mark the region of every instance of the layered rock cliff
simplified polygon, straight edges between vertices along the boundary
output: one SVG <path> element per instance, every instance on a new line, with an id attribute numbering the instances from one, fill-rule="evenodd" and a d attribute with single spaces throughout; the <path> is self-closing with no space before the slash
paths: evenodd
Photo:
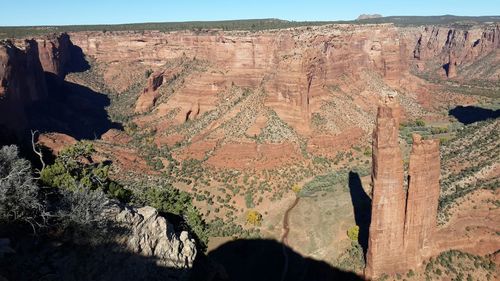
<path id="1" fill-rule="evenodd" d="M 317 112 L 322 105 L 322 101 L 332 93 L 329 86 L 339 84 L 341 77 L 358 77 L 364 71 L 375 73 L 391 85 L 398 85 L 401 78 L 407 71 L 403 42 L 398 39 L 398 30 L 390 25 L 365 26 L 347 25 L 281 30 L 254 33 L 236 32 L 215 32 L 129 33 L 77 33 L 71 34 L 73 42 L 82 48 L 85 54 L 93 58 L 99 63 L 105 65 L 104 79 L 112 88 L 119 89 L 118 84 L 128 85 L 130 79 L 121 79 L 114 69 L 121 66 L 133 69 L 131 65 L 139 64 L 161 71 L 166 70 L 162 65 L 170 60 L 182 57 L 207 62 L 208 69 L 185 78 L 184 86 L 179 89 L 164 103 L 155 104 L 160 109 L 157 117 L 161 118 L 168 111 L 181 108 L 175 119 L 178 123 L 185 122 L 185 116 L 199 104 L 200 115 L 214 109 L 218 104 L 217 95 L 233 86 L 264 89 L 266 93 L 264 104 L 276 111 L 280 118 L 302 133 L 306 133 L 310 130 L 308 122 L 313 112 Z M 136 104 L 136 111 L 143 112 L 154 98 L 148 89 Z"/>
<path id="2" fill-rule="evenodd" d="M 455 27 L 429 26 L 414 29 L 409 32 L 413 36 L 417 36 L 410 40 L 415 40 L 413 52 L 413 57 L 422 69 L 426 63 L 437 75 L 446 73 L 449 78 L 453 78 L 457 76 L 456 68 L 459 67 L 464 71 L 460 78 L 467 79 L 476 78 L 494 80 L 500 79 L 500 70 L 497 65 L 500 60 L 499 50 L 500 44 L 500 24 L 492 24 L 492 25 L 468 27 L 464 28 Z M 495 63 L 482 63 L 482 71 L 476 67 L 477 62 L 487 57 Z M 474 74 L 468 70 L 468 68 L 475 68 Z"/>
<path id="3" fill-rule="evenodd" d="M 51 73 L 63 79 L 70 67 L 71 57 L 71 48 L 72 44 L 68 34 L 64 33 L 56 35 L 55 34 L 44 38 L 40 38 L 36 39 L 38 47 L 39 58 L 44 71 L 48 73 Z"/>
<path id="4" fill-rule="evenodd" d="M 77 115 L 81 109 L 91 114 L 85 118 L 96 114 L 90 113 L 96 110 L 96 103 L 102 103 L 96 95 L 89 97 L 86 93 L 91 91 L 78 85 L 67 83 L 64 79 L 67 72 L 84 70 L 89 67 L 80 49 L 72 44 L 66 33 L 34 39 L 10 41 L 0 41 L 0 142 L 7 143 L 23 141 L 29 136 L 29 130 L 47 130 L 55 128 L 67 128 L 61 132 L 67 133 L 69 125 L 77 116 L 70 118 L 66 115 Z M 90 129 L 95 131 L 95 127 Z"/>
<path id="5" fill-rule="evenodd" d="M 23 45 L 23 49 L 18 48 L 10 41 L 6 41 L 0 42 L 0 128 L 2 137 L 15 136 L 20 136 L 27 125 L 28 120 L 25 111 L 26 107 L 32 103 L 47 97 L 47 90 L 43 70 L 40 63 L 37 42 L 33 40 L 22 41 Z"/>

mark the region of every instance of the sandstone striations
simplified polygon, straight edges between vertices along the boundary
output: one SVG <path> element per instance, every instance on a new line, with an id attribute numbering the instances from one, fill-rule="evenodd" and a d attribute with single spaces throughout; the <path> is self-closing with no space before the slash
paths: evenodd
<path id="1" fill-rule="evenodd" d="M 126 32 L 106 34 L 95 32 L 71 34 L 72 41 L 83 49 L 84 53 L 106 67 L 104 71 L 104 77 L 116 67 L 140 64 L 155 70 L 164 71 L 162 63 L 183 57 L 207 62 L 209 67 L 207 71 L 196 73 L 185 78 L 185 83 L 166 102 L 154 103 L 155 97 L 148 89 L 136 104 L 136 111 L 141 112 L 153 104 L 159 108 L 157 118 L 163 117 L 168 111 L 180 108 L 175 120 L 183 123 L 188 113 L 199 109 L 199 115 L 214 109 L 218 104 L 217 95 L 227 90 L 233 85 L 241 87 L 254 88 L 262 87 L 266 93 L 264 104 L 276 111 L 279 117 L 289 124 L 300 133 L 308 134 L 310 130 L 308 122 L 312 113 L 319 111 L 324 99 L 332 94 L 328 86 L 338 84 L 340 76 L 358 77 L 362 71 L 373 72 L 392 85 L 397 85 L 407 71 L 405 47 L 401 46 L 396 27 L 389 25 L 366 26 L 346 25 L 283 30 L 254 33 L 212 31 L 199 33 L 185 31 L 166 33 L 152 32 L 143 34 Z M 106 80 L 114 89 L 113 84 L 131 82 Z"/>
<path id="2" fill-rule="evenodd" d="M 448 64 L 452 68 L 451 77 L 455 77 L 455 65 L 465 70 L 461 78 L 467 79 L 476 78 L 495 80 L 500 79 L 500 70 L 497 65 L 500 60 L 499 52 L 500 42 L 500 23 L 479 27 L 474 27 L 465 29 L 444 27 L 440 26 L 428 26 L 419 28 L 416 30 L 406 29 L 414 37 L 410 41 L 415 40 L 416 44 L 413 50 L 413 57 L 418 61 L 430 62 L 435 63 L 433 67 L 439 71 L 444 70 L 439 66 L 444 66 Z M 480 64 L 483 69 L 477 69 L 474 65 L 487 56 L 497 63 Z M 467 68 L 471 67 L 480 71 L 475 71 L 469 75 Z"/>
<path id="3" fill-rule="evenodd" d="M 399 143 L 399 123 L 398 108 L 394 103 L 379 107 L 373 139 L 373 175 L 372 218 L 369 233 L 369 242 L 366 263 L 365 275 L 369 278 L 374 278 L 386 274 L 400 273 L 421 265 L 424 259 L 432 255 L 433 240 L 437 221 L 437 210 L 440 187 L 439 182 L 440 173 L 439 144 L 438 140 L 424 140 L 418 135 L 414 135 L 409 167 L 409 184 L 407 192 L 403 185 L 403 165 Z"/>

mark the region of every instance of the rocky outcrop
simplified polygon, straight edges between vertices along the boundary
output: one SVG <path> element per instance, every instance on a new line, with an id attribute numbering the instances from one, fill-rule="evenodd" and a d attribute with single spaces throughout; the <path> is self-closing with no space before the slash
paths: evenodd
<path id="1" fill-rule="evenodd" d="M 366 259 L 365 277 L 370 278 L 375 278 L 384 274 L 392 274 L 404 272 L 418 266 L 432 254 L 436 226 L 438 201 L 440 188 L 439 183 L 440 174 L 439 145 L 438 140 L 424 140 L 418 135 L 414 135 L 409 167 L 409 184 L 407 192 L 403 185 L 403 163 L 399 146 L 399 123 L 398 106 L 394 104 L 388 104 L 378 108 L 377 122 L 373 138 L 373 166 L 372 177 L 373 185 L 372 208 L 372 217 L 369 232 L 369 241 Z"/>
<path id="2" fill-rule="evenodd" d="M 419 135 L 415 134 L 413 138 L 412 150 L 410 155 L 408 175 L 408 192 L 405 223 L 404 246 L 407 264 L 408 268 L 414 268 L 420 265 L 424 258 L 429 256 L 432 252 L 433 244 L 437 223 L 437 211 L 440 188 L 439 184 L 440 176 L 440 165 L 439 140 L 435 139 L 425 140 Z"/>
<path id="3" fill-rule="evenodd" d="M 134 253 L 153 258 L 156 260 L 157 265 L 172 268 L 191 268 L 197 253 L 194 240 L 189 238 L 189 234 L 184 230 L 179 234 L 175 233 L 173 226 L 164 218 L 159 215 L 157 210 L 151 207 L 145 207 L 137 209 L 125 207 L 115 210 L 115 220 L 120 224 L 127 228 L 131 231 L 125 239 L 126 247 Z"/>
<path id="4" fill-rule="evenodd" d="M 163 71 L 152 72 L 147 81 L 147 86 L 140 95 L 136 103 L 135 110 L 136 113 L 143 113 L 149 111 L 155 104 L 157 97 L 158 99 L 158 94 L 156 90 L 162 85 L 164 79 L 163 75 L 165 75 Z"/>
<path id="5" fill-rule="evenodd" d="M 374 130 L 372 147 L 373 155 L 373 162 L 372 179 L 373 183 L 372 206 L 372 217 L 369 232 L 368 250 L 366 256 L 366 264 L 365 275 L 370 278 L 378 276 L 382 273 L 393 273 L 405 270 L 406 266 L 404 260 L 403 243 L 406 193 L 403 187 L 404 176 L 402 155 L 399 145 L 399 107 L 395 102 L 387 105 L 379 107 L 377 117 L 376 126 Z"/>

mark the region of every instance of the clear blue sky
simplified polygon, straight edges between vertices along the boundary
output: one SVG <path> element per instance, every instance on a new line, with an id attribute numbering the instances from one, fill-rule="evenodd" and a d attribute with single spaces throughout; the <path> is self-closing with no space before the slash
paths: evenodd
<path id="1" fill-rule="evenodd" d="M 57 25 L 80 24 L 100 24 L 150 22 L 241 19 L 268 18 L 276 18 L 299 21 L 332 20 L 346 20 L 355 19 L 360 13 L 379 13 L 385 16 L 396 15 L 439 15 L 448 14 L 473 16 L 484 15 L 500 15 L 500 0 L 343 0 L 339 1 L 335 0 L 239 0 L 0 0 L 0 26 L 13 25 Z"/>

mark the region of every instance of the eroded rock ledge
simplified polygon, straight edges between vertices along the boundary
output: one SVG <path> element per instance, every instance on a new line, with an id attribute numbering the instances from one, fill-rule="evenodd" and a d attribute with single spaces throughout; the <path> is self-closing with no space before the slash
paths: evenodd
<path id="1" fill-rule="evenodd" d="M 133 252 L 147 257 L 151 257 L 155 258 L 157 265 L 173 268 L 191 268 L 193 264 L 197 252 L 194 240 L 189 238 L 188 232 L 183 231 L 179 234 L 175 233 L 174 228 L 165 218 L 159 215 L 157 210 L 148 206 L 136 209 L 128 207 L 123 207 L 115 205 L 110 212 L 118 224 L 120 224 L 130 230 L 129 234 L 123 237 L 124 242 L 129 250 Z"/>

